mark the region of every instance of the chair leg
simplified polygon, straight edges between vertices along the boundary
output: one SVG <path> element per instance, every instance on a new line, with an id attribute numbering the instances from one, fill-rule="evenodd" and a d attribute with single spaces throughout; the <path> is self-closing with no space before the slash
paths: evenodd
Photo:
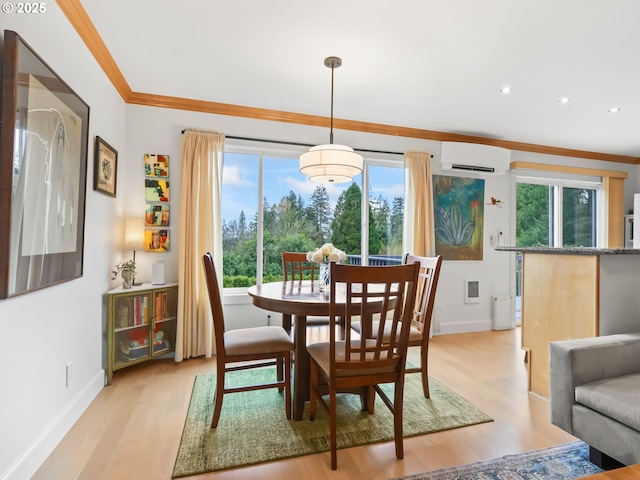
<path id="1" fill-rule="evenodd" d="M 316 396 L 317 388 L 318 376 L 317 365 L 313 359 L 311 359 L 310 366 L 310 388 L 309 405 L 309 409 L 310 421 L 314 421 L 315 419 L 317 404 L 317 400 Z"/>
<path id="2" fill-rule="evenodd" d="M 365 411 L 370 414 L 374 414 L 375 397 L 376 393 L 374 388 L 371 384 L 370 386 L 365 386 L 361 387 L 360 396 L 361 403 L 361 407 L 362 411 Z"/>
<path id="3" fill-rule="evenodd" d="M 278 357 L 276 360 L 276 366 L 277 380 L 278 382 L 282 382 L 284 378 L 284 366 L 283 357 Z M 281 394 L 283 391 L 283 387 L 278 387 L 278 390 Z"/>
<path id="4" fill-rule="evenodd" d="M 224 393 L 224 387 L 225 373 L 224 368 L 217 368 L 216 383 L 216 388 L 214 396 L 214 411 L 211 426 L 211 428 L 216 428 L 220 417 Z"/>
<path id="5" fill-rule="evenodd" d="M 428 399 L 430 396 L 429 388 L 428 367 L 428 349 L 423 346 L 421 349 L 421 374 L 422 382 L 424 397 Z"/>
<path id="6" fill-rule="evenodd" d="M 285 400 L 285 404 L 287 419 L 290 420 L 292 415 L 291 388 L 290 389 L 291 372 L 291 352 L 286 352 L 284 356 L 284 378 Z"/>
<path id="7" fill-rule="evenodd" d="M 395 383 L 393 408 L 394 424 L 394 430 L 396 457 L 399 459 L 403 459 L 404 455 L 403 450 L 403 400 L 404 380 L 404 376 L 399 376 Z"/>
<path id="8" fill-rule="evenodd" d="M 336 394 L 336 389 L 334 385 L 331 385 L 330 388 L 330 432 L 331 454 L 331 469 L 336 471 L 337 467 L 337 417 Z"/>

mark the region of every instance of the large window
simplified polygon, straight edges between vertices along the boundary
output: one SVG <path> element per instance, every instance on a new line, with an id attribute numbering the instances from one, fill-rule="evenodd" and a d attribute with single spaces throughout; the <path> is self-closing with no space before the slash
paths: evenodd
<path id="1" fill-rule="evenodd" d="M 300 173 L 297 153 L 272 155 L 263 153 L 224 152 L 222 199 L 223 237 L 223 265 L 224 287 L 247 287 L 260 282 L 282 280 L 281 251 L 307 252 L 329 241 L 347 253 L 352 264 L 400 263 L 402 252 L 402 226 L 404 195 L 404 174 L 402 162 L 365 160 L 365 172 L 349 183 L 333 185 L 313 183 Z"/>
<path id="2" fill-rule="evenodd" d="M 598 245 L 598 205 L 598 196 L 601 189 L 601 183 L 572 182 L 563 182 L 544 179 L 530 179 L 518 179 L 516 190 L 516 245 L 523 247 L 539 246 L 562 247 L 594 247 Z"/>

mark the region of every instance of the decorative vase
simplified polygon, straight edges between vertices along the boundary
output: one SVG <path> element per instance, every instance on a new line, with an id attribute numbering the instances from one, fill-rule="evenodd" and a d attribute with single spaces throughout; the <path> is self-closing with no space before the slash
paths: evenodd
<path id="1" fill-rule="evenodd" d="M 330 262 L 322 262 L 319 266 L 319 276 L 320 292 L 328 292 L 330 289 Z"/>
<path id="2" fill-rule="evenodd" d="M 132 285 L 134 279 L 133 272 L 129 271 L 123 271 L 122 270 L 121 275 L 123 279 L 123 289 L 129 289 L 133 286 Z"/>

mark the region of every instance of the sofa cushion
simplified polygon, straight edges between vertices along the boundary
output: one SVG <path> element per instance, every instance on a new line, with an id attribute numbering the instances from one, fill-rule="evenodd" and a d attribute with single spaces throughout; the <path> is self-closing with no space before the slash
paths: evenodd
<path id="1" fill-rule="evenodd" d="M 576 387 L 575 392 L 576 402 L 601 413 L 637 430 L 640 430 L 640 373 L 600 380 Z"/>

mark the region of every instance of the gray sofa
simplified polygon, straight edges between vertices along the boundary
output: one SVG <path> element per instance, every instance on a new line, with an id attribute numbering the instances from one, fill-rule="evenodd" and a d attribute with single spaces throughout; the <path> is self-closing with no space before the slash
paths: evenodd
<path id="1" fill-rule="evenodd" d="M 640 332 L 636 333 L 620 334 L 591 338 L 550 342 L 550 402 L 551 422 L 589 445 L 591 461 L 606 469 L 617 466 L 613 459 L 625 465 L 640 463 Z"/>

